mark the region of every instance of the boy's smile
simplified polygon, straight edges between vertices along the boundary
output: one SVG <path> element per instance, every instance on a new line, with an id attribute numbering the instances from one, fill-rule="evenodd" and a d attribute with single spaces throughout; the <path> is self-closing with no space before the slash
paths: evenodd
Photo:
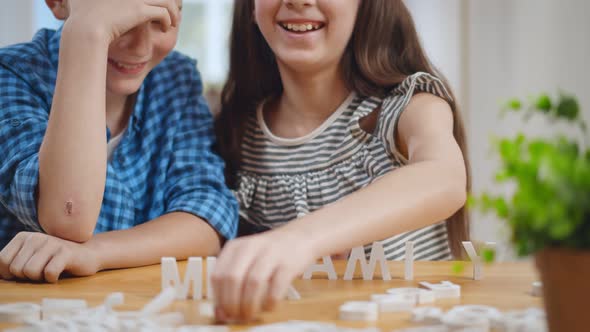
<path id="1" fill-rule="evenodd" d="M 131 95 L 138 91 L 145 78 L 153 68 L 157 66 L 174 48 L 178 35 L 178 27 L 171 27 L 168 31 L 162 32 L 159 22 L 148 22 L 131 30 L 124 34 L 112 43 L 109 48 L 107 76 L 107 90 L 114 95 L 127 96 Z"/>
<path id="2" fill-rule="evenodd" d="M 131 63 L 127 63 L 114 60 L 109 58 L 108 62 L 111 67 L 113 68 L 118 72 L 124 75 L 136 75 L 140 73 L 144 70 L 148 63 L 149 62 Z"/>
<path id="3" fill-rule="evenodd" d="M 148 74 L 155 67 L 172 51 L 176 43 L 178 35 L 178 26 L 169 28 L 166 32 L 162 31 L 162 22 L 156 21 L 148 21 L 129 30 L 110 43 L 108 51 L 107 76 L 106 81 L 107 93 L 112 96 L 127 97 L 137 92 Z M 68 4 L 69 0 L 48 0 L 46 1 L 56 18 L 67 21 L 70 15 Z M 174 0 L 181 11 L 183 0 Z"/>

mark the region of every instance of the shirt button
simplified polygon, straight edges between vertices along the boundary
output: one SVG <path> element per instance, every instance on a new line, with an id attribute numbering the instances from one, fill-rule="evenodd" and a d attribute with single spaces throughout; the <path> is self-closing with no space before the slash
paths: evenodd
<path id="1" fill-rule="evenodd" d="M 19 127 L 21 125 L 21 121 L 17 119 L 13 119 L 10 121 L 10 125 L 13 127 Z"/>

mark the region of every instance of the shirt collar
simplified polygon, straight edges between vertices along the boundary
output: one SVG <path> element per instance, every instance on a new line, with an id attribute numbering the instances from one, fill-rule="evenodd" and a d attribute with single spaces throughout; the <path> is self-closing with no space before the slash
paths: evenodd
<path id="1" fill-rule="evenodd" d="M 146 111 L 144 105 L 146 90 L 146 86 L 150 77 L 152 73 L 150 73 L 144 80 L 137 93 L 133 111 L 128 124 L 128 128 L 135 131 L 139 131 L 141 127 L 143 115 Z"/>
<path id="2" fill-rule="evenodd" d="M 57 71 L 59 59 L 59 49 L 61 37 L 62 33 L 63 25 L 59 29 L 55 31 L 47 30 L 42 30 L 37 34 L 45 33 L 49 33 L 53 32 L 53 35 L 50 35 L 47 44 L 51 63 L 53 67 Z"/>

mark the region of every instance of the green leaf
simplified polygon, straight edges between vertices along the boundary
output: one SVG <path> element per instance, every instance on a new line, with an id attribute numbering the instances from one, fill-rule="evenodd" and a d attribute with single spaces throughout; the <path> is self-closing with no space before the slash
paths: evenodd
<path id="1" fill-rule="evenodd" d="M 482 251 L 481 255 L 483 262 L 487 263 L 491 263 L 495 261 L 496 256 L 496 252 L 494 249 L 490 248 L 484 248 Z"/>
<path id="2" fill-rule="evenodd" d="M 576 120 L 580 112 L 579 105 L 576 98 L 572 96 L 563 95 L 560 99 L 556 111 L 556 116 L 564 118 L 570 120 Z"/>
<path id="3" fill-rule="evenodd" d="M 505 182 L 510 179 L 513 175 L 513 174 L 506 169 L 500 169 L 495 175 L 495 181 L 499 183 Z"/>
<path id="4" fill-rule="evenodd" d="M 560 153 L 562 151 L 564 156 L 569 156 L 574 158 L 578 156 L 580 150 L 579 145 L 578 143 L 574 141 L 570 141 L 566 138 L 561 136 L 558 140 L 557 147 Z"/>
<path id="5" fill-rule="evenodd" d="M 515 98 L 511 99 L 507 102 L 507 107 L 512 110 L 515 111 L 522 109 L 522 103 L 519 99 Z"/>
<path id="6" fill-rule="evenodd" d="M 575 96 L 560 93 L 559 97 L 552 99 L 545 93 L 528 99 L 525 106 L 518 98 L 509 99 L 502 106 L 503 110 L 526 110 L 528 115 L 536 110 L 568 121 L 584 134 L 585 149 L 581 150 L 582 145 L 575 139 L 563 136 L 549 139 L 545 138 L 531 139 L 521 133 L 514 138 L 494 139 L 492 142 L 499 154 L 501 164 L 494 175 L 497 182 L 505 182 L 510 181 L 510 186 L 514 185 L 511 196 L 499 197 L 485 193 L 469 199 L 469 205 L 473 205 L 485 212 L 494 212 L 510 226 L 512 240 L 519 255 L 527 255 L 548 247 L 563 247 L 586 250 L 590 249 L 590 147 L 590 139 L 584 122 L 580 116 L 581 112 L 579 103 Z M 493 260 L 495 253 L 482 250 L 482 260 Z"/>
<path id="7" fill-rule="evenodd" d="M 509 209 L 507 204 L 504 198 L 499 197 L 494 200 L 494 204 L 495 210 L 498 216 L 503 219 L 507 219 L 509 215 Z"/>
<path id="8" fill-rule="evenodd" d="M 467 200 L 465 206 L 469 209 L 473 209 L 477 204 L 477 199 L 474 195 L 470 194 L 467 196 Z"/>
<path id="9" fill-rule="evenodd" d="M 555 222 L 551 225 L 550 230 L 550 236 L 555 239 L 558 240 L 563 240 L 570 236 L 574 228 L 572 224 L 565 220 L 555 220 Z"/>
<path id="10" fill-rule="evenodd" d="M 463 273 L 465 267 L 463 262 L 459 261 L 456 261 L 452 266 L 452 270 L 455 275 L 459 275 L 459 274 Z"/>
<path id="11" fill-rule="evenodd" d="M 535 103 L 535 107 L 539 110 L 543 111 L 543 112 L 547 113 L 551 110 L 552 106 L 552 103 L 550 97 L 546 94 L 541 94 L 537 99 Z"/>

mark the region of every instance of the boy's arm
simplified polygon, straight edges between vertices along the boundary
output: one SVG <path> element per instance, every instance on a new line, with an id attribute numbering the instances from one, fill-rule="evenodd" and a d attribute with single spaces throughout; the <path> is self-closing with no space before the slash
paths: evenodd
<path id="1" fill-rule="evenodd" d="M 97 234 L 86 244 L 97 255 L 98 263 L 98 270 L 134 267 L 160 263 L 161 257 L 175 257 L 180 260 L 195 257 L 214 256 L 218 254 L 222 244 L 222 236 L 204 220 L 191 214 L 180 212 L 174 212 L 160 217 L 149 222 L 136 226 L 131 229 Z"/>
<path id="2" fill-rule="evenodd" d="M 41 227 L 49 234 L 71 241 L 84 242 L 91 238 L 101 209 L 106 177 L 107 158 L 106 133 L 106 76 L 109 44 L 131 28 L 150 20 L 160 20 L 164 29 L 175 23 L 178 16 L 178 8 L 174 0 L 162 0 L 153 6 L 142 0 L 122 2 L 111 0 L 99 2 L 69 1 L 70 16 L 66 21 L 62 32 L 57 79 L 47 129 L 39 153 L 38 220 Z"/>
<path id="3" fill-rule="evenodd" d="M 165 256 L 183 259 L 192 256 L 209 256 L 218 254 L 221 246 L 221 239 L 217 232 L 206 222 L 191 214 L 178 212 L 165 215 L 151 221 L 127 230 L 108 232 L 95 235 L 90 241 L 81 244 L 40 233 L 20 232 L 0 253 L 0 279 L 10 279 L 14 278 L 53 282 L 57 282 L 62 272 L 66 271 L 75 276 L 89 276 L 101 270 L 142 266 L 159 263 L 161 258 Z"/>
<path id="4" fill-rule="evenodd" d="M 165 215 L 127 230 L 107 232 L 95 235 L 87 242 L 81 244 L 38 233 L 19 233 L 0 253 L 0 277 L 7 279 L 15 277 L 23 279 L 56 281 L 63 270 L 78 276 L 91 275 L 102 269 L 134 267 L 158 263 L 163 256 L 170 256 L 182 259 L 192 256 L 207 256 L 217 254 L 224 239 L 232 239 L 237 232 L 238 209 L 237 202 L 224 183 L 223 162 L 212 150 L 213 141 L 212 117 L 203 98 L 200 78 L 195 68 L 191 65 L 190 79 L 191 85 L 185 107 L 175 111 L 176 120 L 170 122 L 177 124 L 174 135 L 174 151 L 167 174 L 167 184 L 164 190 Z"/>
<path id="5" fill-rule="evenodd" d="M 237 202 L 225 184 L 222 159 L 212 152 L 214 142 L 212 116 L 202 95 L 202 82 L 195 67 L 192 63 L 186 70 L 186 78 L 190 83 L 190 88 L 186 93 L 188 97 L 184 106 L 174 110 L 174 141 L 173 152 L 166 175 L 167 180 L 164 188 L 165 212 L 163 216 L 127 230 L 109 232 L 95 235 L 87 244 L 98 254 L 100 269 L 124 268 L 159 263 L 162 256 L 169 256 L 184 259 L 190 256 L 202 256 L 217 255 L 224 240 L 234 238 L 237 232 L 238 212 Z"/>
<path id="6" fill-rule="evenodd" d="M 213 152 L 214 138 L 212 116 L 202 95 L 202 85 L 200 75 L 192 62 L 182 77 L 191 83 L 185 92 L 188 97 L 183 107 L 174 110 L 174 139 L 173 153 L 169 162 L 164 190 L 165 214 L 159 218 L 126 230 L 110 232 L 95 235 L 87 244 L 99 255 L 100 269 L 122 268 L 159 263 L 163 255 L 183 259 L 192 256 L 202 256 L 217 255 L 224 240 L 234 238 L 237 232 L 238 212 L 237 202 L 225 184 L 222 159 Z"/>
<path id="7" fill-rule="evenodd" d="M 79 242 L 87 241 L 91 236 L 98 218 L 102 202 L 106 177 L 107 156 L 106 135 L 105 87 L 107 66 L 108 40 L 89 30 L 66 22 L 62 32 L 59 60 L 59 66 L 54 96 L 46 132 L 39 153 L 38 216 L 39 223 L 46 233 L 68 240 Z"/>
<path id="8" fill-rule="evenodd" d="M 165 213 L 182 212 L 193 214 L 206 221 L 226 240 L 232 240 L 237 235 L 238 215 L 238 204 L 233 194 L 225 184 L 224 162 L 214 151 L 215 138 L 213 130 L 213 117 L 204 98 L 201 77 L 193 63 L 187 70 L 188 75 L 185 79 L 189 81 L 188 97 L 183 107 L 175 110 L 176 125 L 173 143 L 173 152 L 166 175 L 167 179 L 164 190 L 165 204 Z"/>

